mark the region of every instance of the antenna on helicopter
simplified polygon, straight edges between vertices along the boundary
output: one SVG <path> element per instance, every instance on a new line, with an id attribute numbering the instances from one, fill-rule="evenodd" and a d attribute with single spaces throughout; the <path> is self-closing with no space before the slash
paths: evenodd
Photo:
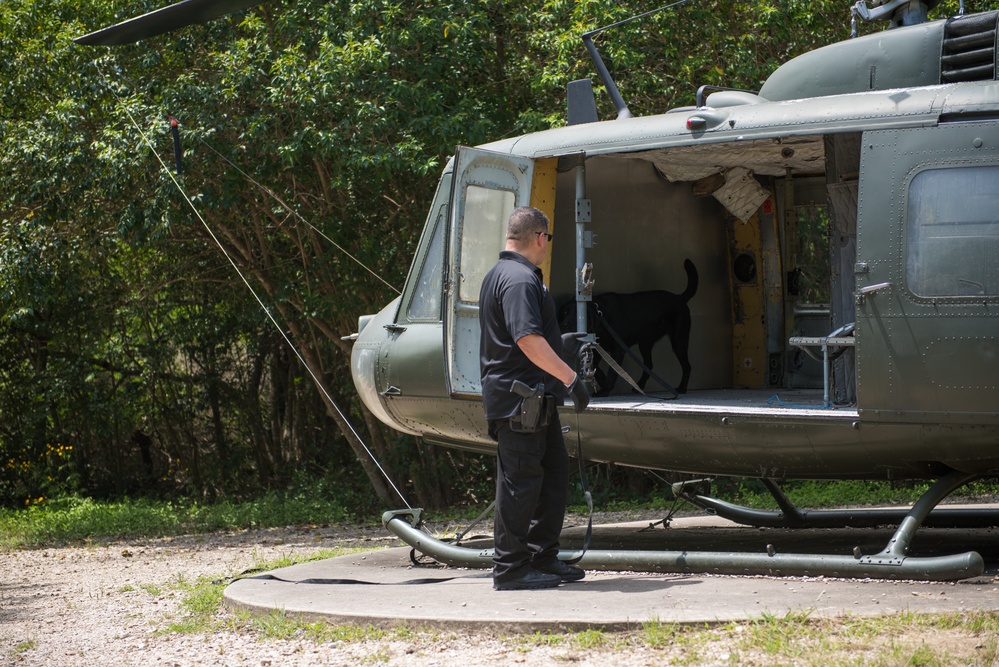
<path id="1" fill-rule="evenodd" d="M 594 37 L 605 31 L 686 3 L 691 0 L 680 0 L 673 3 L 591 31 L 583 34 L 582 38 L 587 50 L 601 80 L 605 85 L 617 112 L 617 119 L 632 118 L 633 114 L 629 110 L 593 42 Z"/>

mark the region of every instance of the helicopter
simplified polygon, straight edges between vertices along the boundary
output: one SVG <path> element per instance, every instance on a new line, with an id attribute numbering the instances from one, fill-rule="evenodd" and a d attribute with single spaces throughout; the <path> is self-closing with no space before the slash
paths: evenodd
<path id="1" fill-rule="evenodd" d="M 783 63 L 756 92 L 702 85 L 693 106 L 634 118 L 587 35 L 583 39 L 618 116 L 600 121 L 591 80 L 569 83 L 566 126 L 457 150 L 443 170 L 402 294 L 376 314 L 360 316 L 351 354 L 351 373 L 362 403 L 385 425 L 428 443 L 483 453 L 496 451 L 483 418 L 479 372 L 478 287 L 504 245 L 507 216 L 518 205 L 540 208 L 551 221 L 551 254 L 542 267 L 545 283 L 557 301 L 575 303 L 576 332 L 592 331 L 592 303 L 601 293 L 683 289 L 688 258 L 697 268 L 699 287 L 690 302 L 690 381 L 683 395 L 667 387 L 638 395 L 622 384 L 572 419 L 586 460 L 690 475 L 672 488 L 676 495 L 712 513 L 749 525 L 799 527 L 899 525 L 881 553 L 845 555 L 585 552 L 580 567 L 748 573 L 946 579 L 977 576 L 985 563 L 976 551 L 933 558 L 907 555 L 919 525 L 989 526 L 999 518 L 994 511 L 936 508 L 943 498 L 970 481 L 999 473 L 999 73 L 996 67 L 998 10 L 929 20 L 940 0 L 859 0 L 851 9 L 854 21 L 886 21 L 889 29 L 825 46 Z M 936 480 L 911 510 L 799 510 L 781 492 L 778 479 Z M 423 532 L 419 509 L 385 513 L 385 526 L 416 548 L 448 564 L 488 566 L 492 552 L 445 544 Z M 762 479 L 781 509 L 773 512 L 736 507 L 711 496 L 709 479 L 720 476 Z M 679 377 L 681 368 L 662 341 L 651 355 L 661 375 Z M 150 15 L 120 25 L 130 39 L 148 35 L 158 21 Z M 257 3 L 245 0 L 217 3 L 187 0 L 176 5 L 219 5 L 216 15 Z M 80 39 L 81 43 L 115 43 L 114 27 Z M 643 366 L 629 358 L 622 371 L 633 374 Z M 584 360 L 580 371 L 593 378 L 593 360 Z"/>

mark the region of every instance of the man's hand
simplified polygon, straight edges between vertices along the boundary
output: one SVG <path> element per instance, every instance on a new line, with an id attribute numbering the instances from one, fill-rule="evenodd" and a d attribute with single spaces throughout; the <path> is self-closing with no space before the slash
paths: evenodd
<path id="1" fill-rule="evenodd" d="M 576 413 L 581 412 L 585 410 L 590 400 L 590 395 L 585 383 L 580 378 L 578 374 L 576 374 L 571 384 L 567 388 L 569 394 L 573 401 Z"/>
<path id="2" fill-rule="evenodd" d="M 578 356 L 581 345 L 581 339 L 587 335 L 586 332 L 574 332 L 562 334 L 561 339 L 564 354 L 575 362 Z"/>

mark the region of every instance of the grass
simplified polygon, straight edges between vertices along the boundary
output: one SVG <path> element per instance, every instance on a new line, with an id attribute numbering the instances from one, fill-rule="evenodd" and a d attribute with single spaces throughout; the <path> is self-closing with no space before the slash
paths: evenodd
<path id="1" fill-rule="evenodd" d="M 539 633 L 502 639 L 512 649 L 523 652 L 540 649 L 556 653 L 555 660 L 568 663 L 586 661 L 598 664 L 600 654 L 635 653 L 640 664 L 685 665 L 730 665 L 751 666 L 792 665 L 802 667 L 947 667 L 951 665 L 987 666 L 999 664 L 999 614 L 992 612 L 948 614 L 917 614 L 908 612 L 875 617 L 849 617 L 836 619 L 815 619 L 807 612 L 791 612 L 785 615 L 764 614 L 746 621 L 720 624 L 684 624 L 656 621 L 646 622 L 639 631 L 612 633 L 591 629 L 573 633 Z"/>
<path id="2" fill-rule="evenodd" d="M 141 584 L 140 587 L 142 590 L 151 596 L 156 597 L 162 594 L 162 589 L 156 585 L 150 584 Z"/>
<path id="3" fill-rule="evenodd" d="M 303 492 L 293 493 L 268 493 L 257 499 L 241 502 L 226 501 L 210 504 L 192 502 L 131 499 L 119 501 L 96 501 L 88 498 L 70 497 L 37 501 L 22 509 L 0 508 L 0 550 L 46 546 L 90 540 L 153 537 L 236 529 L 335 523 L 353 520 L 358 510 L 344 501 L 331 500 L 327 494 Z M 814 508 L 865 505 L 911 504 L 930 485 L 924 482 L 902 484 L 872 481 L 791 481 L 783 487 L 792 502 L 802 508 Z M 712 483 L 712 493 L 724 500 L 754 508 L 775 509 L 776 503 L 758 480 L 720 479 Z M 597 511 L 644 510 L 669 510 L 675 501 L 667 489 L 660 489 L 657 495 L 628 500 L 606 500 L 597 504 Z M 433 519 L 436 524 L 456 523 L 465 525 L 480 514 L 481 507 L 460 507 L 445 511 L 435 511 Z M 966 486 L 960 493 L 969 497 L 995 497 L 999 490 L 994 482 L 982 481 Z M 490 516 L 476 531 L 490 532 Z M 585 505 L 571 505 L 571 512 L 586 513 Z"/>
<path id="4" fill-rule="evenodd" d="M 16 661 L 25 653 L 35 648 L 37 642 L 33 639 L 19 641 L 10 652 L 9 655 L 12 661 Z"/>
<path id="5" fill-rule="evenodd" d="M 863 665 L 944 667 L 950 665 L 995 665 L 997 660 L 996 632 L 999 627 L 999 614 L 988 612 L 940 615 L 905 613 L 874 617 L 811 620 L 807 614 L 794 612 L 782 618 L 764 615 L 745 624 L 736 648 L 744 664 L 790 664 L 808 667 L 833 667 L 839 665 Z"/>
<path id="6" fill-rule="evenodd" d="M 44 501 L 23 509 L 0 509 L 0 550 L 62 544 L 91 539 L 108 539 L 154 537 L 235 529 L 334 523 L 352 519 L 354 515 L 342 506 L 322 499 L 291 498 L 270 494 L 258 499 L 239 503 L 223 502 L 209 505 L 140 499 L 111 502 L 101 502 L 86 498 L 71 497 Z"/>
<path id="7" fill-rule="evenodd" d="M 574 634 L 573 643 L 581 649 L 591 649 L 603 646 L 609 642 L 609 638 L 607 634 L 601 630 L 592 629 L 588 629 Z"/>
<path id="8" fill-rule="evenodd" d="M 827 667 L 875 665 L 900 666 L 995 665 L 997 660 L 996 631 L 999 626 L 999 614 L 983 612 L 939 615 L 904 613 L 875 617 L 849 617 L 837 619 L 812 619 L 806 612 L 791 612 L 784 616 L 765 614 L 741 623 L 730 623 L 713 626 L 686 626 L 657 622 L 647 623 L 635 637 L 635 643 L 659 650 L 662 664 L 687 664 L 792 665 L 804 667 Z"/>
<path id="9" fill-rule="evenodd" d="M 251 628 L 265 639 L 288 639 L 301 633 L 319 636 L 317 630 L 307 631 L 303 628 L 309 625 L 286 617 L 283 612 L 277 611 L 261 616 L 255 616 L 244 613 L 222 614 L 223 592 L 233 578 L 227 576 L 217 577 L 200 577 L 192 582 L 182 577 L 170 583 L 172 588 L 183 593 L 181 608 L 184 613 L 183 618 L 167 623 L 162 632 L 183 634 L 208 633 L 223 629 L 236 630 Z M 302 563 L 323 560 L 353 553 L 373 551 L 371 546 L 355 548 L 344 548 L 322 549 L 307 555 L 290 554 L 277 559 L 266 561 L 255 560 L 250 570 L 255 573 L 278 569 Z M 155 586 L 144 584 L 139 587 L 153 595 L 159 595 L 162 591 Z"/>

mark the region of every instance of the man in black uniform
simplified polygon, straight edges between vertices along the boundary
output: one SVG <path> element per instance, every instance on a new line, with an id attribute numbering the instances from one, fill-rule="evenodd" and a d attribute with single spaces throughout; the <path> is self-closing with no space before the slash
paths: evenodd
<path id="1" fill-rule="evenodd" d="M 584 383 L 556 351 L 563 349 L 554 302 L 543 282 L 540 266 L 545 259 L 552 238 L 547 217 L 534 207 L 516 208 L 509 217 L 506 246 L 495 266 L 485 275 L 480 292 L 480 361 L 483 403 L 490 434 L 498 443 L 495 517 L 494 588 L 498 590 L 538 589 L 558 586 L 562 581 L 579 581 L 585 572 L 558 560 L 558 539 L 563 525 L 568 487 L 568 459 L 556 406 L 561 405 L 568 390 L 578 411 L 584 410 L 590 398 Z"/>

